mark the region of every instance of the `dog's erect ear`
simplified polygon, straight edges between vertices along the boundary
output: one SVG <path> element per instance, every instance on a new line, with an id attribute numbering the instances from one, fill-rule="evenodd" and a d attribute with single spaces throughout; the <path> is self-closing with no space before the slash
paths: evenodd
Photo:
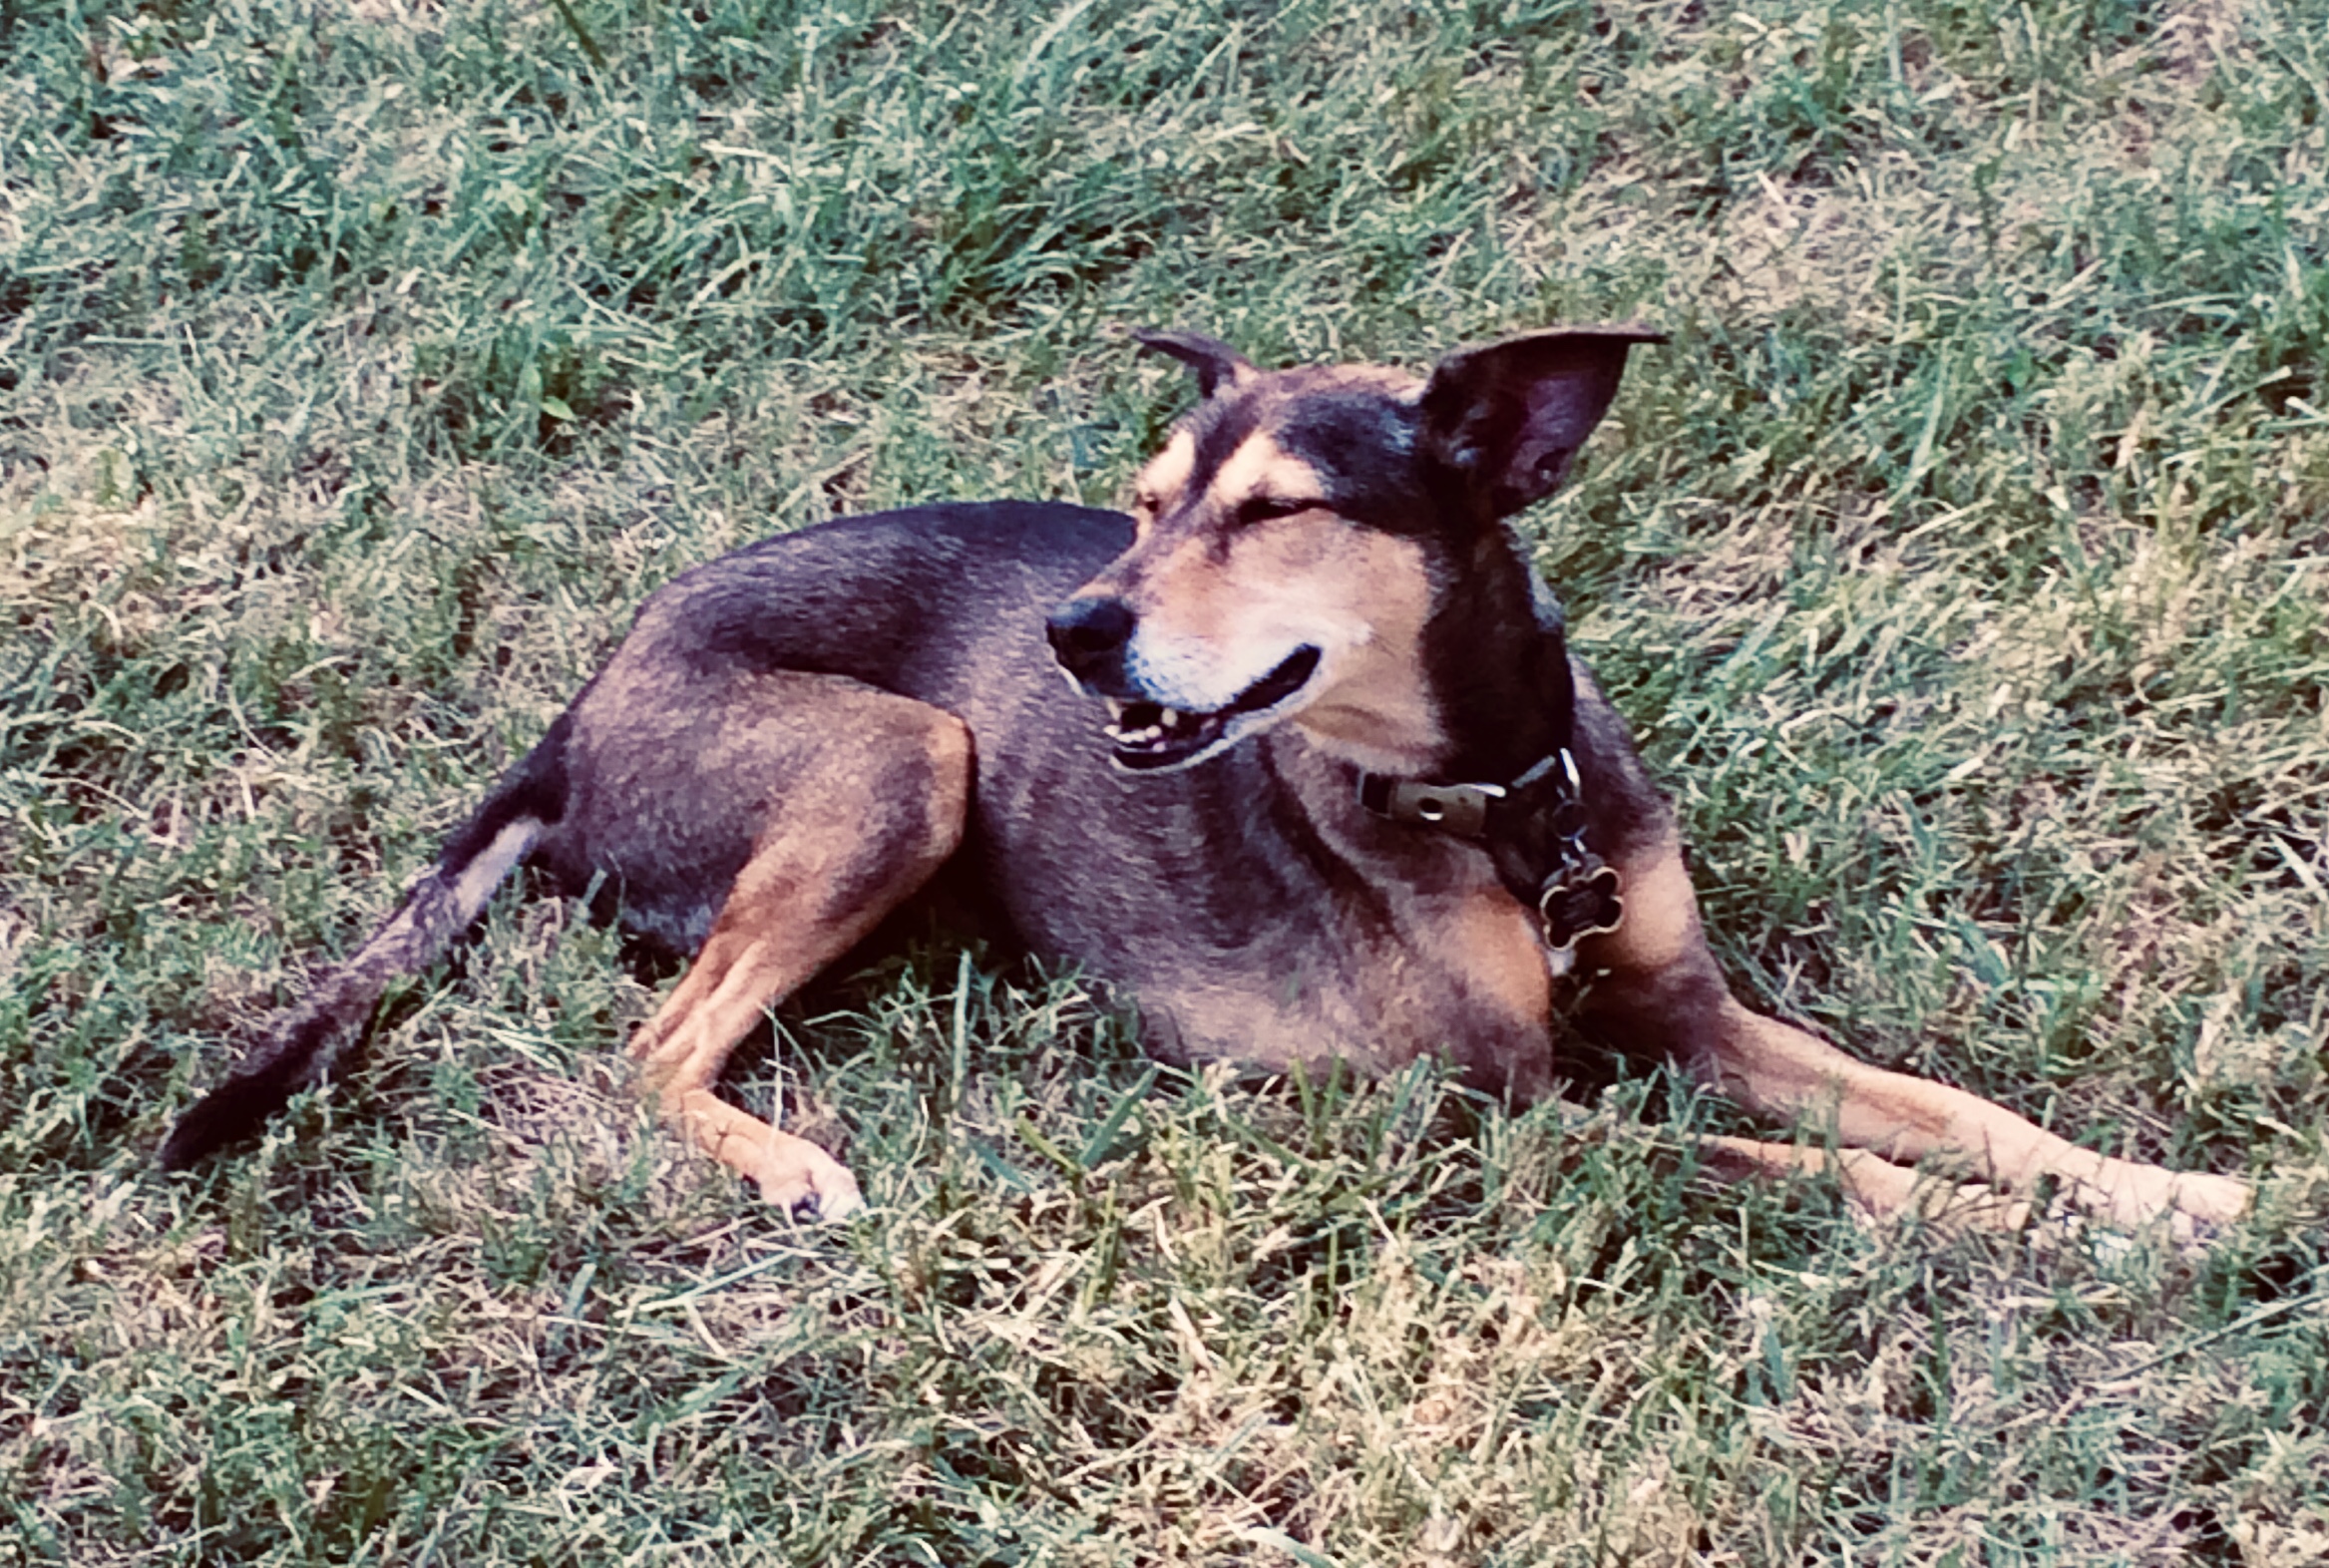
<path id="1" fill-rule="evenodd" d="M 1143 330 L 1131 333 L 1137 344 L 1145 350 L 1166 355 L 1186 364 L 1196 375 L 1201 396 L 1210 399 L 1221 386 L 1235 383 L 1255 374 L 1255 367 L 1234 349 L 1219 340 L 1201 334 Z"/>
<path id="2" fill-rule="evenodd" d="M 1577 452 L 1614 398 L 1631 345 L 1666 341 L 1664 335 L 1645 327 L 1624 325 L 1541 331 L 1454 352 L 1437 363 L 1420 399 L 1422 448 L 1493 518 L 1506 517 L 1550 494 L 1566 478 Z"/>

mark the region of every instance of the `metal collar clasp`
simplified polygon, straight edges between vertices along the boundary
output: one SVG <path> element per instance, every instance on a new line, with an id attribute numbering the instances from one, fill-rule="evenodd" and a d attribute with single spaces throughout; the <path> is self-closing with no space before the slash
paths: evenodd
<path id="1" fill-rule="evenodd" d="M 1429 826 L 1460 837 L 1477 838 L 1485 833 L 1491 803 L 1507 797 L 1503 786 L 1479 784 L 1439 784 L 1362 774 L 1359 786 L 1359 803 L 1369 811 L 1396 821 Z"/>

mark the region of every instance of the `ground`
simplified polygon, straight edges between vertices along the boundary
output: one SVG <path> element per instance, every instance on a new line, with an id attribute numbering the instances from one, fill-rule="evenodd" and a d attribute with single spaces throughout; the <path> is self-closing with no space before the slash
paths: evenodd
<path id="1" fill-rule="evenodd" d="M 1431 1563 L 2300 1563 L 2329 1554 L 2329 41 L 2322 3 L 1925 0 L 1242 6 L 1215 0 L 800 5 L 771 0 L 361 0 L 349 6 L 0 3 L 0 1561 L 165 1562 Z M 2259 1179 L 2258 1213 L 2200 1254 L 2139 1234 L 1964 1238 L 1864 1227 L 1823 1187 L 1719 1189 L 1696 1173 L 1687 1134 L 1725 1113 L 1643 1075 L 1517 1114 L 1420 1070 L 1384 1084 L 1255 1082 L 1146 1064 L 1077 983 L 932 946 L 792 1012 L 736 1085 L 843 1143 L 876 1208 L 848 1228 L 796 1228 L 644 1122 L 615 1049 L 665 978 L 556 901 L 503 899 L 464 959 L 390 999 L 355 1075 L 191 1178 L 150 1168 L 170 1118 L 379 914 L 608 649 L 640 594 L 692 561 L 835 512 L 951 496 L 1110 501 L 1188 393 L 1125 329 L 1209 329 L 1266 363 L 1364 357 L 1418 368 L 1447 346 L 1555 321 L 1659 324 L 1572 489 L 1524 525 L 1687 826 L 1720 954 L 1747 993 L 1884 1060 L 1971 1086 L 2101 1149 Z"/>

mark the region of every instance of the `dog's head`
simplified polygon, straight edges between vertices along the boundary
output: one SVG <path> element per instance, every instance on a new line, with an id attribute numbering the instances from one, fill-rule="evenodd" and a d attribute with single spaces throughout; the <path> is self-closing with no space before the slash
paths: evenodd
<path id="1" fill-rule="evenodd" d="M 1261 730 L 1291 719 L 1334 750 L 1371 768 L 1408 768 L 1437 751 L 1440 726 L 1421 666 L 1423 632 L 1486 532 L 1556 488 L 1615 393 L 1629 347 L 1660 335 L 1631 326 L 1537 332 L 1448 355 L 1424 379 L 1376 366 L 1334 366 L 1263 372 L 1223 343 L 1193 334 L 1140 333 L 1141 345 L 1184 362 L 1196 373 L 1201 399 L 1135 481 L 1133 546 L 1051 614 L 1048 633 L 1059 662 L 1082 688 L 1109 701 L 1114 762 L 1130 771 L 1188 767 Z"/>

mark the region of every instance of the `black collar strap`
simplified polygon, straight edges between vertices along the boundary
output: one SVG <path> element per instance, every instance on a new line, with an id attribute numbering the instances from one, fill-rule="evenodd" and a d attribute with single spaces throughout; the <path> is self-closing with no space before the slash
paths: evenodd
<path id="1" fill-rule="evenodd" d="M 1465 783 L 1436 784 L 1361 771 L 1357 794 L 1363 809 L 1393 821 L 1428 827 L 1484 843 L 1509 891 L 1538 910 L 1543 944 L 1551 955 L 1568 955 L 1584 937 L 1615 932 L 1623 919 L 1622 878 L 1586 846 L 1580 778 L 1573 754 L 1565 745 L 1540 760 L 1509 785 Z"/>

